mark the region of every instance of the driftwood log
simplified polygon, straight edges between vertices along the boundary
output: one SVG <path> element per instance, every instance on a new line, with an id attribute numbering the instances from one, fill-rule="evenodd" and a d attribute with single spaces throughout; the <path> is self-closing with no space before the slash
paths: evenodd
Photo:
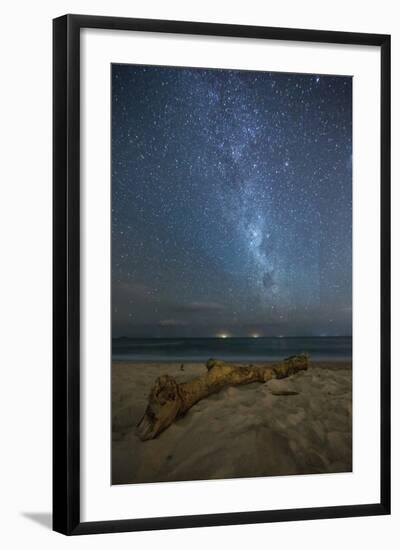
<path id="1" fill-rule="evenodd" d="M 211 359 L 206 362 L 207 373 L 188 382 L 178 384 L 175 379 L 167 375 L 162 376 L 157 379 L 149 395 L 149 401 L 145 413 L 137 425 L 137 434 L 142 441 L 153 439 L 170 425 L 178 417 L 182 416 L 196 403 L 202 399 L 226 387 L 246 384 L 254 382 L 266 382 L 274 378 L 279 379 L 287 377 L 308 368 L 308 355 L 303 354 L 290 357 L 279 363 L 271 363 L 265 366 L 259 365 L 239 366 L 222 361 Z"/>

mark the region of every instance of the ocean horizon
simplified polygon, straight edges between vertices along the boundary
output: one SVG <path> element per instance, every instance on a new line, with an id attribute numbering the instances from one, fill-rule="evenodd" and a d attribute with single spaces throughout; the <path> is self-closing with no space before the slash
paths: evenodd
<path id="1" fill-rule="evenodd" d="M 190 338 L 186 337 L 178 338 L 140 338 L 120 337 L 112 340 L 112 359 L 143 362 L 203 362 L 210 358 L 222 359 L 230 361 L 249 361 L 260 362 L 270 360 L 279 360 L 289 356 L 305 352 L 309 354 L 311 360 L 319 361 L 323 360 L 340 361 L 347 361 L 352 359 L 352 336 L 303 337 L 292 336 L 288 337 L 218 337 Z"/>

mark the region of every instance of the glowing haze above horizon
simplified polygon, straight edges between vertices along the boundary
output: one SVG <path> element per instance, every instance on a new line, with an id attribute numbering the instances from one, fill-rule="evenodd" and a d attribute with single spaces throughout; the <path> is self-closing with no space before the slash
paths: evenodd
<path id="1" fill-rule="evenodd" d="M 351 335 L 352 311 L 352 77 L 226 70 L 172 68 L 113 64 L 112 70 L 112 337 L 317 336 Z"/>

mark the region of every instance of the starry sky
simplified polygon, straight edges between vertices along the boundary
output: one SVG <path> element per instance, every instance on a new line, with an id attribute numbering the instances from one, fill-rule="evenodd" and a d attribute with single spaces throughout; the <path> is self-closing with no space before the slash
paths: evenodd
<path id="1" fill-rule="evenodd" d="M 145 337 L 266 336 L 351 335 L 352 311 L 352 77 L 345 76 L 163 67 L 112 64 L 112 336 Z"/>

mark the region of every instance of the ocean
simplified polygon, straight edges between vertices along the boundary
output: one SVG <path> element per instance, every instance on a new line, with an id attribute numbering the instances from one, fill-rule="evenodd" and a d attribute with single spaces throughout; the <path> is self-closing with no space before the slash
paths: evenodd
<path id="1" fill-rule="evenodd" d="M 112 340 L 112 359 L 146 362 L 203 362 L 210 358 L 222 359 L 229 361 L 248 361 L 259 362 L 271 360 L 279 360 L 289 356 L 305 352 L 309 354 L 311 360 L 320 361 L 324 360 L 337 361 L 347 361 L 352 359 L 352 338 L 348 336 L 341 337 L 307 337 L 211 338 L 118 338 Z"/>

